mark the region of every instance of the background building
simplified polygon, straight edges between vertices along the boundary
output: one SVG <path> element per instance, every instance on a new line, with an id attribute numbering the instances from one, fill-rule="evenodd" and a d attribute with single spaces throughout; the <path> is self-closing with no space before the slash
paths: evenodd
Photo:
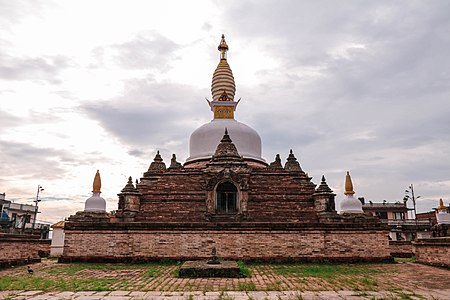
<path id="1" fill-rule="evenodd" d="M 393 241 L 411 241 L 417 238 L 426 238 L 431 236 L 431 232 L 432 222 L 427 219 L 409 219 L 408 214 L 412 209 L 407 207 L 406 202 L 402 202 L 398 201 L 394 203 L 390 203 L 386 201 L 379 203 L 374 203 L 370 200 L 369 203 L 363 203 L 363 211 L 374 216 L 378 216 L 382 222 L 388 225 L 390 230 L 389 235 L 389 239 Z"/>
<path id="2" fill-rule="evenodd" d="M 38 206 L 34 205 L 15 203 L 5 199 L 6 197 L 5 193 L 0 194 L 0 225 L 2 233 L 19 234 L 26 234 L 39 235 L 41 239 L 46 239 L 49 237 L 50 223 L 37 220 Z"/>

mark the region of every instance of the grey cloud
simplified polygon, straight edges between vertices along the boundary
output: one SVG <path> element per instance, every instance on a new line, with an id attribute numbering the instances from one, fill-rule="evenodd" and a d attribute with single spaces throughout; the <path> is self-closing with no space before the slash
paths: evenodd
<path id="1" fill-rule="evenodd" d="M 0 24 L 4 26 L 1 27 L 6 29 L 13 24 L 20 23 L 21 20 L 31 15 L 40 16 L 43 9 L 47 6 L 52 6 L 55 4 L 51 1 L 43 1 L 35 0 L 37 1 L 17 0 L 12 1 L 6 0 L 0 0 L 0 8 L 1 6 L 0 15 Z"/>
<path id="2" fill-rule="evenodd" d="M 139 149 L 131 149 L 133 150 L 129 150 L 128 153 L 129 155 L 134 156 L 140 158 L 148 158 L 148 153 L 146 153 L 146 152 Z"/>
<path id="3" fill-rule="evenodd" d="M 58 109 L 52 109 L 47 112 L 37 112 L 34 110 L 30 110 L 26 118 L 13 115 L 1 110 L 0 111 L 0 132 L 4 130 L 8 130 L 10 128 L 19 127 L 23 125 L 52 123 L 61 119 L 57 114 Z M 59 136 L 64 136 L 64 134 L 59 134 Z M 26 122 L 23 120 L 26 119 Z"/>
<path id="4" fill-rule="evenodd" d="M 14 127 L 20 124 L 21 124 L 21 122 L 20 118 L 17 117 L 4 111 L 0 110 L 0 122 L 1 126 L 0 127 L 0 131 L 4 130 L 10 127 Z"/>
<path id="5" fill-rule="evenodd" d="M 49 148 L 37 148 L 24 143 L 5 141 L 1 141 L 0 156 L 2 159 L 1 163 L 5 171 L 2 175 L 6 177 L 20 175 L 23 179 L 31 178 L 51 180 L 61 178 L 67 172 L 61 167 L 59 162 L 55 158 L 64 154 L 64 152 Z"/>
<path id="6" fill-rule="evenodd" d="M 213 28 L 211 24 L 209 22 L 205 22 L 201 27 L 201 29 L 207 31 L 207 32 L 211 31 L 212 27 Z"/>
<path id="7" fill-rule="evenodd" d="M 438 191 L 448 195 L 448 186 L 439 186 L 432 192 L 426 185 L 441 180 L 449 180 L 450 126 L 450 102 L 450 63 L 446 49 L 450 49 L 450 20 L 448 14 L 450 3 L 443 1 L 428 3 L 407 1 L 403 2 L 379 1 L 375 2 L 349 1 L 344 3 L 283 1 L 277 6 L 256 2 L 234 3 L 233 7 L 225 9 L 224 20 L 236 20 L 226 23 L 234 37 L 256 44 L 259 50 L 281 62 L 278 69 L 260 72 L 257 77 L 262 81 L 259 87 L 248 87 L 237 85 L 243 101 L 239 108 L 240 121 L 252 124 L 262 136 L 264 157 L 271 162 L 277 152 L 285 159 L 289 148 L 293 148 L 303 168 L 315 177 L 316 184 L 324 173 L 331 185 L 341 190 L 346 170 L 355 171 L 355 181 L 360 181 L 360 195 L 378 201 L 377 196 L 389 199 L 401 199 L 405 187 L 414 181 L 430 195 Z M 229 55 L 231 65 L 234 59 Z M 315 69 L 313 75 L 307 72 Z"/>
<path id="8" fill-rule="evenodd" d="M 349 91 L 362 100 L 368 95 L 393 96 L 402 95 L 406 96 L 419 91 L 429 93 L 429 88 L 438 85 L 448 86 L 449 73 L 445 71 L 449 66 L 448 60 L 435 60 L 450 43 L 450 38 L 444 33 L 450 31 L 450 25 L 446 13 L 450 8 L 449 4 L 441 1 L 437 6 L 418 2 L 405 2 L 401 4 L 383 1 L 367 3 L 356 1 L 323 5 L 322 1 L 306 2 L 285 1 L 276 7 L 254 2 L 246 2 L 228 11 L 225 17 L 237 20 L 229 25 L 241 35 L 250 36 L 260 45 L 260 50 L 275 56 L 283 62 L 282 68 L 287 75 L 298 75 L 298 65 L 303 67 L 314 66 L 321 68 L 322 74 L 328 78 L 323 88 L 333 87 L 336 93 L 346 95 Z M 331 54 L 349 43 L 363 44 L 366 48 L 347 51 L 347 57 L 336 57 Z M 239 14 L 245 14 L 247 18 L 238 18 Z M 280 82 L 289 78 L 282 76 Z M 257 22 L 262 18 L 265 22 Z M 408 76 L 413 72 L 415 76 Z"/>
<path id="9" fill-rule="evenodd" d="M 27 80 L 38 81 L 42 80 L 47 81 L 53 84 L 60 84 L 61 82 L 59 75 L 61 71 L 70 65 L 70 61 L 67 57 L 61 56 L 28 57 L 18 57 L 10 55 L 6 53 L 0 53 L 0 79 L 7 80 Z"/>
<path id="10" fill-rule="evenodd" d="M 175 51 L 180 48 L 177 44 L 156 32 L 142 32 L 134 37 L 132 40 L 112 46 L 112 48 L 116 49 L 118 53 L 115 57 L 122 67 L 134 69 L 158 69 L 162 71 L 169 70 L 171 61 L 176 60 Z"/>
<path id="11" fill-rule="evenodd" d="M 202 101 L 202 95 L 207 92 L 196 90 L 191 87 L 167 82 L 163 83 L 156 83 L 150 80 L 132 80 L 127 82 L 124 95 L 105 101 L 82 105 L 81 109 L 92 119 L 98 120 L 104 128 L 129 146 L 128 154 L 139 157 L 152 156 L 145 149 L 167 149 L 167 153 L 174 152 L 185 156 L 187 152 L 186 147 L 190 133 L 198 126 L 210 120 L 206 101 Z M 198 112 L 206 112 L 202 115 Z"/>
<path id="12" fill-rule="evenodd" d="M 24 143 L 0 140 L 0 162 L 3 167 L 2 180 L 7 180 L 8 177 L 19 177 L 25 179 L 53 180 L 62 178 L 67 174 L 68 170 L 67 166 L 82 165 L 90 165 L 103 158 L 97 153 L 86 153 L 81 157 L 77 157 L 70 153 L 64 150 L 45 147 L 37 147 Z"/>

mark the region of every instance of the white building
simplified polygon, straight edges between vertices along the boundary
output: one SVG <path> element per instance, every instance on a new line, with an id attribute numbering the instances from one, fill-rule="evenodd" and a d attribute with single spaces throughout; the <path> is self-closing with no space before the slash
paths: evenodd
<path id="1" fill-rule="evenodd" d="M 48 234 L 50 227 L 47 222 L 37 221 L 38 207 L 34 205 L 26 204 L 15 203 L 11 201 L 5 199 L 5 192 L 0 195 L 0 227 L 3 231 L 7 231 L 11 233 L 19 233 L 30 232 L 36 230 L 37 233 L 41 233 L 41 238 L 45 239 L 48 238 Z"/>
<path id="2" fill-rule="evenodd" d="M 58 257 L 62 255 L 63 254 L 64 242 L 65 235 L 64 232 L 64 226 L 65 222 L 63 221 L 59 221 L 51 226 L 53 229 L 52 239 L 50 251 L 50 256 L 54 257 Z"/>

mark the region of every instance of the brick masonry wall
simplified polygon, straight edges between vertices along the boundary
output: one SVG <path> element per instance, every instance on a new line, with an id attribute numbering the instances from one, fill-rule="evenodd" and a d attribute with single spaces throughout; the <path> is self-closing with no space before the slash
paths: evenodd
<path id="1" fill-rule="evenodd" d="M 184 169 L 175 171 L 169 171 L 149 177 L 144 177 L 138 185 L 138 189 L 141 194 L 140 201 L 140 210 L 135 220 L 141 222 L 181 222 L 188 220 L 195 222 L 201 222 L 205 220 L 207 195 L 206 186 L 206 175 L 202 171 L 191 169 Z M 318 222 L 315 214 L 313 194 L 315 185 L 304 178 L 300 178 L 285 171 L 271 171 L 258 169 L 248 173 L 250 179 L 248 193 L 248 221 L 265 222 L 285 222 L 289 221 Z"/>
<path id="2" fill-rule="evenodd" d="M 377 261 L 389 259 L 390 254 L 386 231 L 368 231 L 348 230 L 344 231 L 332 230 L 304 230 L 264 231 L 246 230 L 238 231 L 226 230 L 216 231 L 210 230 L 174 231 L 110 231 L 106 230 L 96 231 L 66 230 L 66 236 L 63 256 L 61 261 L 80 260 L 126 260 L 141 259 L 145 260 L 158 259 L 202 259 L 209 258 L 213 247 L 216 247 L 218 256 L 223 258 L 238 259 L 291 259 L 314 260 L 338 260 L 343 261 L 354 260 Z"/>
<path id="3" fill-rule="evenodd" d="M 411 257 L 414 255 L 413 250 L 412 242 L 410 241 L 389 241 L 389 246 L 391 255 L 395 257 Z"/>
<path id="4" fill-rule="evenodd" d="M 443 237 L 439 238 L 421 239 L 413 243 L 414 249 L 416 256 L 417 261 L 423 263 L 441 266 L 450 267 L 450 237 Z"/>
<path id="5" fill-rule="evenodd" d="M 206 192 L 204 189 L 204 183 L 203 172 L 196 170 L 180 170 L 178 171 L 167 171 L 160 175 L 156 175 L 150 178 L 143 178 L 138 186 L 139 191 L 142 195 L 140 201 L 140 210 L 135 220 L 141 222 L 156 221 L 173 222 L 187 220 L 203 221 L 206 210 Z"/>
<path id="6" fill-rule="evenodd" d="M 269 221 L 282 222 L 301 220 L 304 222 L 318 222 L 315 216 L 313 195 L 315 191 L 314 189 L 315 185 L 309 182 L 305 179 L 298 179 L 288 173 L 283 171 L 275 172 L 270 172 L 262 170 L 256 170 L 251 175 L 250 187 L 249 192 L 248 209 L 249 219 L 255 221 L 261 221 L 265 222 Z"/>
<path id="7" fill-rule="evenodd" d="M 25 263 L 33 261 L 40 261 L 39 251 L 49 253 L 51 240 L 42 240 L 31 238 L 27 238 L 11 236 L 0 236 L 0 266 L 4 266 L 9 265 Z"/>

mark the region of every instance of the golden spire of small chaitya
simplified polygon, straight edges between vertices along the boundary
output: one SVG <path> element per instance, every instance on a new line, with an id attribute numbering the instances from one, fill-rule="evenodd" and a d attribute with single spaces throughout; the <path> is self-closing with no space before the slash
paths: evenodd
<path id="1" fill-rule="evenodd" d="M 101 191 L 101 180 L 99 170 L 97 170 L 97 174 L 96 172 L 93 183 L 93 193 L 100 193 Z"/>
<path id="2" fill-rule="evenodd" d="M 438 210 L 444 210 L 448 208 L 444 205 L 442 197 L 441 199 L 440 197 Z"/>
<path id="3" fill-rule="evenodd" d="M 353 186 L 351 178 L 349 172 L 347 171 L 345 183 L 345 195 L 352 195 L 356 193 L 353 190 Z"/>

